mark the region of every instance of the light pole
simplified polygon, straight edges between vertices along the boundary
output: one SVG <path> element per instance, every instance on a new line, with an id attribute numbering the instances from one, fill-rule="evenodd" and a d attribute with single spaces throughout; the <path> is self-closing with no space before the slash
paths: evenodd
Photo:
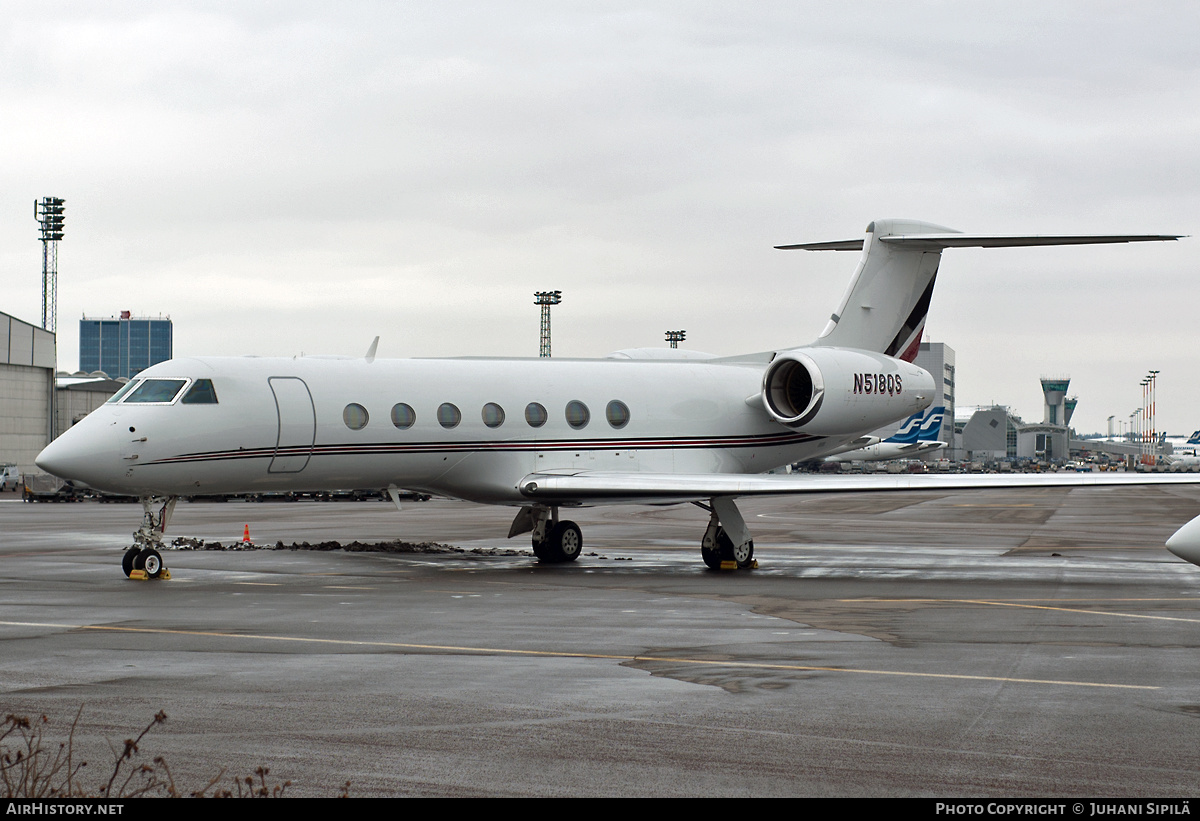
<path id="1" fill-rule="evenodd" d="M 1148 422 L 1149 417 L 1148 412 L 1149 379 L 1143 379 L 1141 383 L 1142 391 L 1142 405 L 1140 409 L 1140 436 L 1139 436 L 1141 459 L 1142 465 L 1149 464 L 1147 440 Z"/>
<path id="2" fill-rule="evenodd" d="M 65 201 L 61 198 L 53 197 L 44 197 L 39 201 L 35 199 L 34 208 L 35 221 L 40 223 L 40 239 L 43 245 L 43 265 L 42 328 L 56 333 L 57 242 L 63 239 Z"/>
<path id="3" fill-rule="evenodd" d="M 550 310 L 551 306 L 560 304 L 562 291 L 542 291 L 535 293 L 535 304 L 541 306 L 540 343 L 539 356 L 543 358 L 551 358 L 551 331 Z"/>
<path id="4" fill-rule="evenodd" d="M 1150 370 L 1147 378 L 1149 386 L 1149 417 L 1150 453 L 1152 458 L 1152 462 L 1157 466 L 1158 456 L 1158 444 L 1156 420 L 1156 380 L 1159 370 Z"/>
<path id="5" fill-rule="evenodd" d="M 667 331 L 664 336 L 672 349 L 678 349 L 678 343 L 685 340 L 686 336 L 686 330 L 679 330 L 675 331 Z"/>

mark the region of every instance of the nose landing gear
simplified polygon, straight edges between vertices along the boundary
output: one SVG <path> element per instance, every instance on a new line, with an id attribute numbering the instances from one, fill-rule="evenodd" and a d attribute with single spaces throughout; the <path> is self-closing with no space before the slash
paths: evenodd
<path id="1" fill-rule="evenodd" d="M 176 504 L 177 497 L 142 496 L 140 500 L 144 513 L 141 527 L 133 534 L 135 544 L 124 553 L 122 560 L 122 568 L 126 576 L 133 579 L 170 579 L 170 572 L 165 566 L 160 550 L 162 546 L 162 536 Z"/>

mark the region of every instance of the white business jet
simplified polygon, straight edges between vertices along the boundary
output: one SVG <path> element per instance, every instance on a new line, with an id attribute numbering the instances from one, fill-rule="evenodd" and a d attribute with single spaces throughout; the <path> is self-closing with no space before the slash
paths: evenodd
<path id="1" fill-rule="evenodd" d="M 928 489 L 1052 483 L 1040 475 L 819 477 L 762 473 L 841 450 L 871 431 L 924 410 L 941 397 L 940 382 L 914 364 L 943 249 L 1175 240 L 1164 235 L 975 237 L 918 221 L 883 220 L 868 224 L 865 239 L 783 246 L 787 249 L 863 251 L 856 272 L 826 328 L 811 345 L 729 358 L 665 349 L 624 351 L 601 360 L 480 358 L 375 360 L 375 344 L 364 358 L 179 358 L 153 366 L 47 447 L 36 460 L 42 470 L 98 489 L 140 496 L 145 515 L 122 567 L 158 577 L 165 568 L 158 548 L 179 495 L 387 487 L 397 505 L 400 488 L 519 508 L 508 536 L 531 532 L 534 552 L 542 563 L 574 561 L 583 549 L 581 528 L 559 515 L 564 508 L 611 503 L 695 503 L 711 513 L 700 551 L 709 568 L 752 566 L 754 542 L 735 501 L 744 496 L 856 490 Z M 1197 481 L 1184 476 L 1121 474 L 1054 474 L 1055 485 Z"/>

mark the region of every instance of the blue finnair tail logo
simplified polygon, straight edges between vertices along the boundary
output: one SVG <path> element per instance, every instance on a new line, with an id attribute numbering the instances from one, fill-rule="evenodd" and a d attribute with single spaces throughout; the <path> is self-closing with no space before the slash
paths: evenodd
<path id="1" fill-rule="evenodd" d="M 931 409 L 926 416 L 919 412 L 906 419 L 896 433 L 883 441 L 891 443 L 909 444 L 921 441 L 933 441 L 937 439 L 940 432 L 945 412 L 943 405 Z"/>
<path id="2" fill-rule="evenodd" d="M 921 429 L 921 423 L 924 413 L 918 412 L 905 420 L 895 434 L 883 441 L 894 443 L 906 444 L 916 442 Z"/>
<path id="3" fill-rule="evenodd" d="M 943 405 L 932 409 L 922 422 L 918 441 L 934 441 L 938 440 L 942 427 L 945 414 L 945 409 Z"/>
<path id="4" fill-rule="evenodd" d="M 1200 445 L 1200 430 L 1196 430 L 1187 441 L 1187 444 Z"/>

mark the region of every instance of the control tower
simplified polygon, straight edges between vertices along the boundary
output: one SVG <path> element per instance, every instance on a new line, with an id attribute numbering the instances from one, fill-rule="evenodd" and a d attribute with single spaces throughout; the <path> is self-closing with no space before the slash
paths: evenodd
<path id="1" fill-rule="evenodd" d="M 1067 417 L 1065 401 L 1070 381 L 1070 377 L 1041 377 L 1041 383 L 1045 402 L 1043 423 L 1056 426 L 1065 426 Z"/>

